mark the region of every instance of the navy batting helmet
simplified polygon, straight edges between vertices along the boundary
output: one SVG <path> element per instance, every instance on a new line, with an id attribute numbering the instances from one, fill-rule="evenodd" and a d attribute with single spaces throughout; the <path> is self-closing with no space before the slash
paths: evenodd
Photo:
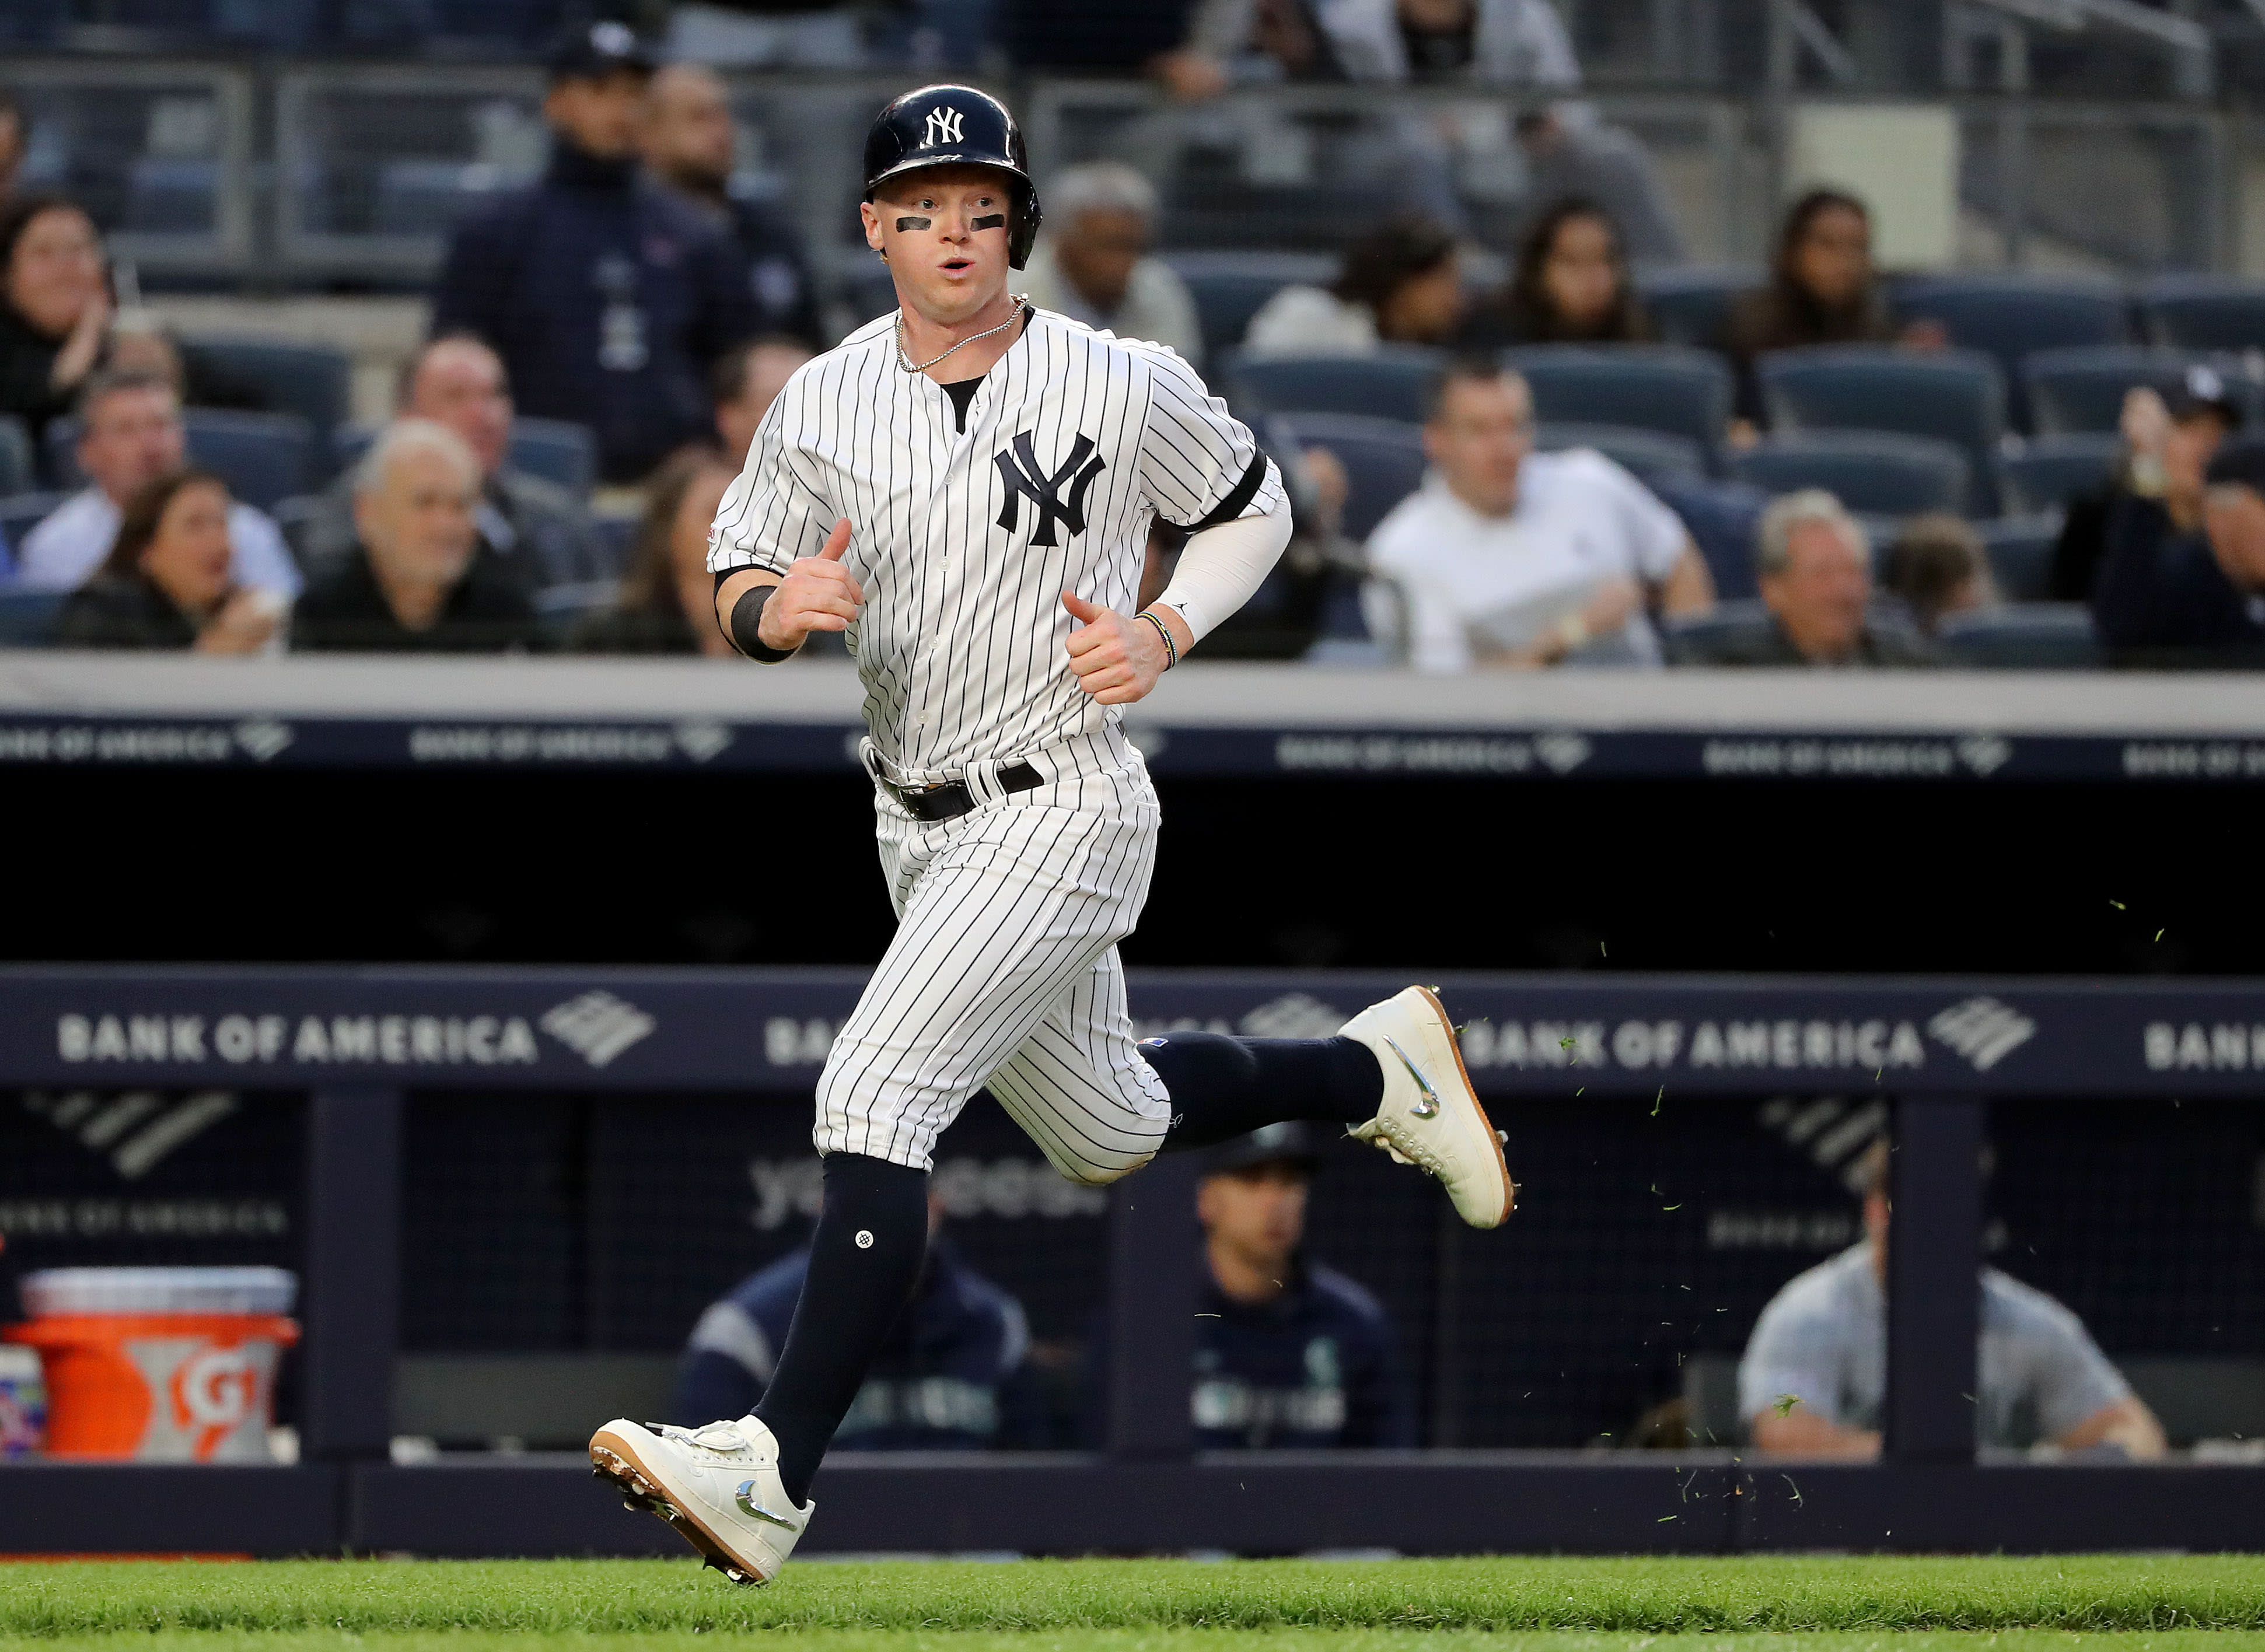
<path id="1" fill-rule="evenodd" d="M 864 151 L 864 200 L 870 201 L 878 186 L 887 178 L 921 168 L 954 164 L 987 165 L 1008 172 L 1015 182 L 1016 207 L 1009 228 L 1009 258 L 1013 268 L 1024 267 L 1041 221 L 1040 201 L 1030 176 L 1026 146 L 1017 123 L 1005 105 L 984 91 L 965 85 L 937 84 L 900 96 L 880 112 L 869 131 Z"/>

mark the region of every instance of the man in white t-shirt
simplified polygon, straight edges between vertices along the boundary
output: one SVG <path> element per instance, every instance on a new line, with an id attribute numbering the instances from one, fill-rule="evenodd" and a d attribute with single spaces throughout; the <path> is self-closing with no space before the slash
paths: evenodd
<path id="1" fill-rule="evenodd" d="M 186 462 L 186 439 L 176 389 L 160 375 L 134 370 L 98 374 L 88 382 L 76 404 L 82 428 L 76 455 L 91 484 L 60 505 L 25 535 L 19 558 L 18 584 L 37 589 L 76 589 L 112 549 L 127 501 L 149 483 L 181 469 Z M 261 511 L 239 502 L 231 505 L 227 522 L 236 585 L 295 599 L 303 582 L 275 523 Z"/>
<path id="2" fill-rule="evenodd" d="M 1433 467 L 1421 488 L 1385 516 L 1367 542 L 1370 565 L 1398 592 L 1411 664 L 1426 672 L 1460 672 L 1483 666 L 1532 667 L 1562 663 L 1657 666 L 1663 655 L 1650 615 L 1679 615 L 1706 610 L 1715 602 L 1711 577 L 1678 517 L 1621 467 L 1592 449 L 1534 454 L 1531 396 L 1520 375 L 1488 360 L 1449 366 L 1431 391 L 1423 439 Z"/>

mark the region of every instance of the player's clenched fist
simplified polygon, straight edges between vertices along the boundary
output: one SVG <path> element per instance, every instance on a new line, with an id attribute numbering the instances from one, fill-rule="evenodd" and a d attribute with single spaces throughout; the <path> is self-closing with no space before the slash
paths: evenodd
<path id="1" fill-rule="evenodd" d="M 819 556 L 797 559 L 772 596 L 763 605 L 756 635 L 767 647 L 783 651 L 796 650 L 812 631 L 843 631 L 856 618 L 864 599 L 861 583 L 841 564 L 851 536 L 851 521 L 839 519 Z"/>
<path id="2" fill-rule="evenodd" d="M 1151 691 L 1171 659 L 1156 626 L 1144 617 L 1124 615 L 1064 591 L 1061 603 L 1078 623 L 1067 640 L 1069 663 L 1081 688 L 1102 704 L 1119 704 L 1137 702 Z M 1175 644 L 1183 650 L 1193 643 L 1183 621 L 1169 608 L 1154 609 L 1162 623 L 1175 627 Z"/>

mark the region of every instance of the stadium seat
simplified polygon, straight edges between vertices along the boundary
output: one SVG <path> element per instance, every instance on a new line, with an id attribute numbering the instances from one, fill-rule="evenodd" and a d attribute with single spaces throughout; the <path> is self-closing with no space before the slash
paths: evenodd
<path id="1" fill-rule="evenodd" d="M 1224 352 L 1239 346 L 1253 316 L 1282 287 L 1295 284 L 1327 285 L 1336 276 L 1336 260 L 1324 254 L 1217 251 L 1177 251 L 1162 254 L 1162 260 L 1182 278 L 1194 304 L 1207 359 L 1216 359 Z"/>
<path id="2" fill-rule="evenodd" d="M 595 474 L 594 440 L 586 427 L 571 422 L 521 416 L 513 421 L 506 462 L 511 467 L 549 480 L 578 494 L 587 493 Z M 375 436 L 375 427 L 352 425 L 338 431 L 331 440 L 338 467 L 343 469 L 358 462 Z"/>
<path id="3" fill-rule="evenodd" d="M 62 606 L 70 594 L 68 591 L 0 589 L 0 647 L 39 647 L 51 644 Z"/>
<path id="4" fill-rule="evenodd" d="M 1774 434 L 1751 449 L 1727 457 L 1726 474 L 1776 496 L 1806 488 L 1824 488 L 1853 512 L 1892 517 L 1962 509 L 1970 491 L 1967 461 L 1956 448 L 1937 440 L 1875 432 L 1825 431 Z"/>
<path id="5" fill-rule="evenodd" d="M 2156 344 L 2186 349 L 2243 352 L 2265 348 L 2265 283 L 2207 275 L 2169 275 L 2154 278 L 2140 286 L 2137 302 L 2148 338 Z"/>
<path id="6" fill-rule="evenodd" d="M 373 227 L 379 235 L 405 237 L 443 237 L 449 233 L 461 217 L 499 192 L 530 180 L 488 163 L 418 159 L 388 161 L 380 171 Z"/>
<path id="7" fill-rule="evenodd" d="M 1960 349 L 1920 353 L 1875 346 L 1823 346 L 1768 353 L 1760 358 L 1757 368 L 1773 428 L 1781 433 L 1834 429 L 1868 429 L 1948 440 L 1962 450 L 1969 464 L 1969 513 L 1984 517 L 1997 513 L 1997 462 L 2005 430 L 2003 375 L 1987 354 Z"/>
<path id="8" fill-rule="evenodd" d="M 1280 421 L 1297 445 L 1327 448 L 1344 467 L 1350 489 L 1343 522 L 1343 534 L 1355 542 L 1365 542 L 1386 513 L 1418 487 L 1427 465 L 1418 427 L 1411 424 L 1352 414 L 1298 414 Z"/>
<path id="9" fill-rule="evenodd" d="M 185 357 L 209 365 L 216 373 L 256 389 L 266 411 L 297 414 L 309 423 L 315 439 L 314 462 L 327 472 L 334 433 L 349 418 L 353 366 L 347 352 L 331 346 L 186 334 L 178 342 Z"/>
<path id="10" fill-rule="evenodd" d="M 1223 380 L 1256 411 L 1287 414 L 1322 412 L 1358 414 L 1421 424 L 1424 391 L 1441 364 L 1435 352 L 1403 346 L 1387 346 L 1373 355 L 1351 357 L 1301 357 L 1251 360 L 1233 358 L 1223 364 Z"/>
<path id="11" fill-rule="evenodd" d="M 1937 638 L 1955 663 L 1976 667 L 2020 669 L 2082 669 L 2098 666 L 2101 659 L 2089 608 L 2082 603 L 2037 603 L 2014 605 L 1946 616 Z"/>
<path id="12" fill-rule="evenodd" d="M 1641 269 L 1636 274 L 1636 287 L 1658 337 L 1671 344 L 1706 347 L 1716 346 L 1725 335 L 1732 309 L 1740 295 L 1759 287 L 1766 278 L 1759 268 L 1704 268 L 1665 267 Z"/>
<path id="13" fill-rule="evenodd" d="M 1606 424 L 1548 422 L 1538 425 L 1533 434 L 1536 450 L 1551 453 L 1587 447 L 1601 453 L 1649 484 L 1665 478 L 1701 479 L 1708 474 L 1702 448 L 1693 440 L 1654 430 Z"/>
<path id="14" fill-rule="evenodd" d="M 1613 347 L 1547 346 L 1511 349 L 1504 357 L 1524 375 L 1532 389 L 1536 417 L 1542 423 L 1576 422 L 1656 430 L 1697 442 L 1703 455 L 1712 453 L 1731 411 L 1732 378 L 1721 358 L 1708 352 L 1675 346 L 1627 346 Z"/>
<path id="15" fill-rule="evenodd" d="M 2020 369 L 2024 359 L 2043 349 L 2123 345 L 2132 338 L 2130 303 L 2122 287 L 2106 281 L 2021 274 L 1921 275 L 1899 282 L 1894 290 L 1894 306 L 1903 319 L 1940 322 L 1952 345 L 1992 354 L 2008 380 L 2010 419 L 2021 429 L 2032 429 Z"/>
<path id="16" fill-rule="evenodd" d="M 556 650 L 586 617 L 611 607 L 620 592 L 618 583 L 610 579 L 550 586 L 535 593 L 532 600 L 535 610 L 537 632 L 546 646 Z"/>
<path id="17" fill-rule="evenodd" d="M 1727 601 L 1752 598 L 1759 592 L 1754 566 L 1755 528 L 1768 499 L 1759 490 L 1746 484 L 1671 477 L 1648 477 L 1648 484 L 1680 518 L 1708 567 L 1718 596 Z"/>
<path id="18" fill-rule="evenodd" d="M 1974 525 L 1984 543 L 1994 580 L 2003 599 L 2014 602 L 2038 602 L 2050 597 L 2052 563 L 2062 524 L 2058 514 L 2004 517 Z"/>
<path id="19" fill-rule="evenodd" d="M 1686 657 L 1689 649 L 1723 637 L 1766 637 L 1776 622 L 1758 597 L 1722 600 L 1712 609 L 1698 615 L 1666 617 L 1663 622 L 1663 643 L 1667 659 L 1673 663 Z"/>
<path id="20" fill-rule="evenodd" d="M 265 509 L 280 499 L 306 491 L 314 477 L 312 430 L 308 420 L 295 413 L 250 412 L 192 407 L 182 411 L 187 452 L 191 462 L 219 473 L 238 501 Z M 80 428 L 76 418 L 56 418 L 47 428 L 45 445 L 50 472 L 60 487 L 74 491 L 85 484 L 74 453 Z"/>
<path id="21" fill-rule="evenodd" d="M 2087 433 L 2113 433 L 2118 429 L 2124 397 L 2130 389 L 2145 385 L 2167 394 L 2197 358 L 2191 353 L 2163 348 L 2127 346 L 2042 351 L 2021 364 L 2032 411 L 2032 429 L 2040 436 Z M 2228 390 L 2251 417 L 2257 411 L 2257 385 L 2235 362 L 2218 362 Z"/>
<path id="22" fill-rule="evenodd" d="M 841 278 L 842 293 L 857 325 L 889 314 L 899 307 L 892 273 L 885 265 L 853 265 Z"/>
<path id="23" fill-rule="evenodd" d="M 513 420 L 507 457 L 509 467 L 544 478 L 580 496 L 587 493 L 594 479 L 596 466 L 594 439 L 586 427 L 573 422 L 522 416 Z"/>
<path id="24" fill-rule="evenodd" d="M 2111 433 L 2089 433 L 2036 437 L 2003 462 L 2003 481 L 2007 511 L 2020 514 L 2061 510 L 2072 497 L 2095 489 L 2112 474 L 2122 454 L 2121 439 Z"/>
<path id="25" fill-rule="evenodd" d="M 18 416 L 0 413 L 0 497 L 18 493 L 36 485 L 34 450 L 27 428 Z"/>
<path id="26" fill-rule="evenodd" d="M 129 166 L 125 211 L 120 229 L 134 234 L 209 237 L 217 234 L 222 169 L 218 162 L 208 159 L 141 155 Z"/>
<path id="27" fill-rule="evenodd" d="M 11 550 L 19 554 L 24 538 L 36 525 L 64 501 L 66 494 L 52 491 L 24 491 L 0 498 L 0 535 L 4 535 Z"/>

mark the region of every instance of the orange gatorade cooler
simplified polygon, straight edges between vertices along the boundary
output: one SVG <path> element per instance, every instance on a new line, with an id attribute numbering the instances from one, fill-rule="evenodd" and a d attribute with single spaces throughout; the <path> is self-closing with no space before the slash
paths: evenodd
<path id="1" fill-rule="evenodd" d="M 216 1463 L 267 1462 L 275 1371 L 281 1349 L 297 1340 L 297 1327 L 287 1316 L 296 1295 L 295 1275 L 273 1268 L 90 1268 L 54 1270 L 26 1275 L 19 1285 L 27 1322 L 0 1332 L 0 1338 L 39 1350 L 47 1388 L 47 1453 L 52 1457 Z"/>

